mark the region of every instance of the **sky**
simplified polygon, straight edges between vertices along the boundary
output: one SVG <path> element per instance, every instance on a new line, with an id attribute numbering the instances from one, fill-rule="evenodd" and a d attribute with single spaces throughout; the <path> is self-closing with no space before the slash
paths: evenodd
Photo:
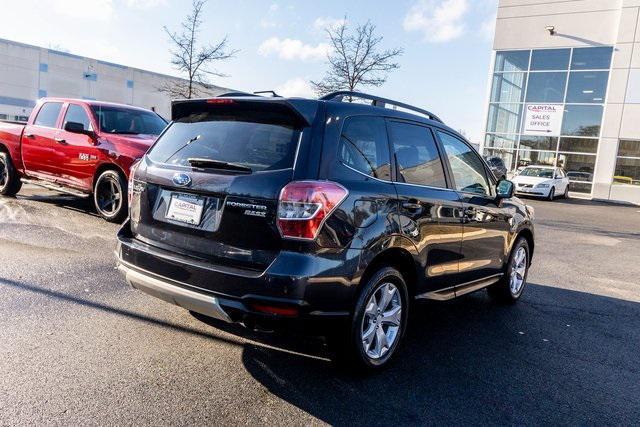
<path id="1" fill-rule="evenodd" d="M 497 4 L 497 0 L 333 0 L 314 1 L 273 0 L 209 0 L 205 6 L 200 38 L 203 42 L 214 43 L 227 36 L 231 48 L 240 50 L 233 59 L 215 65 L 216 70 L 228 76 L 210 80 L 212 84 L 244 91 L 273 90 L 285 96 L 314 96 L 307 81 L 321 79 L 327 69 L 326 56 L 330 49 L 324 29 L 345 19 L 348 25 L 353 26 L 370 21 L 376 26 L 376 33 L 383 37 L 382 48 L 402 48 L 404 53 L 398 60 L 400 68 L 392 73 L 383 87 L 359 89 L 367 92 L 409 103 L 432 111 L 451 127 L 466 134 L 472 142 L 479 142 L 483 131 L 489 67 Z M 23 0 L 2 5 L 0 19 L 0 38 L 61 50 L 84 56 L 172 75 L 179 75 L 170 62 L 170 42 L 162 27 L 178 30 L 183 19 L 191 10 L 191 0 Z"/>

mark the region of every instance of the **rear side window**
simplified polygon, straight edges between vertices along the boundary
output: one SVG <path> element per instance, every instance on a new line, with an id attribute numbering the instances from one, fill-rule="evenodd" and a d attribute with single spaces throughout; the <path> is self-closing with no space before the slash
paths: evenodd
<path id="1" fill-rule="evenodd" d="M 119 134 L 137 134 L 158 135 L 162 132 L 166 125 L 163 119 L 156 114 L 152 112 L 130 108 L 116 106 L 98 105 L 92 105 L 92 109 L 98 120 L 101 131 L 106 133 Z"/>
<path id="2" fill-rule="evenodd" d="M 422 126 L 405 123 L 390 121 L 388 127 L 390 140 L 392 144 L 398 166 L 399 180 L 406 183 L 445 188 L 447 187 L 444 170 L 433 135 L 430 129 Z"/>
<path id="3" fill-rule="evenodd" d="M 384 119 L 377 117 L 358 116 L 346 119 L 343 128 L 338 152 L 340 161 L 344 164 L 366 175 L 383 180 L 390 180 L 390 164 L 389 149 L 387 144 L 385 124 Z"/>
<path id="4" fill-rule="evenodd" d="M 83 107 L 79 105 L 75 104 L 70 104 L 65 115 L 64 123 L 63 124 L 63 129 L 68 122 L 72 122 L 79 123 L 83 124 L 85 130 L 91 130 L 91 123 L 89 118 Z"/>
<path id="5" fill-rule="evenodd" d="M 482 160 L 475 151 L 461 140 L 445 132 L 437 131 L 449 161 L 457 190 L 466 192 L 486 195 L 490 195 L 490 190 Z"/>
<path id="6" fill-rule="evenodd" d="M 62 105 L 62 103 L 52 102 L 48 102 L 43 105 L 40 110 L 34 122 L 35 125 L 54 128 L 56 124 Z"/>
<path id="7" fill-rule="evenodd" d="M 244 110 L 235 112 L 203 112 L 182 118 L 171 125 L 153 147 L 148 155 L 151 161 L 175 165 L 190 166 L 189 159 L 203 159 L 238 164 L 249 168 L 253 171 L 287 169 L 293 166 L 300 130 L 295 128 L 291 119 L 274 113 L 269 115 Z"/>

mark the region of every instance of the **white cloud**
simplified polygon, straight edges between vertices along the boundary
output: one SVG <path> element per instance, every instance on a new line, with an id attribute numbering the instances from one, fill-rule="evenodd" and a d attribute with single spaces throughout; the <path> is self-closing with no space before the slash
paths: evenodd
<path id="1" fill-rule="evenodd" d="M 496 24 L 496 16 L 494 15 L 488 18 L 481 23 L 480 33 L 488 40 L 493 40 L 495 32 Z"/>
<path id="2" fill-rule="evenodd" d="M 320 17 L 315 20 L 313 25 L 316 30 L 323 30 L 337 27 L 347 22 L 344 18 L 322 17 Z"/>
<path id="3" fill-rule="evenodd" d="M 275 53 L 279 58 L 287 60 L 299 59 L 304 60 L 320 60 L 325 59 L 331 48 L 329 44 L 325 43 L 320 43 L 314 46 L 309 44 L 305 44 L 301 40 L 288 38 L 282 39 L 275 37 L 271 37 L 263 42 L 258 49 L 258 53 L 263 56 L 268 56 Z"/>
<path id="4" fill-rule="evenodd" d="M 306 79 L 299 77 L 288 80 L 274 89 L 276 93 L 285 97 L 296 97 L 315 98 L 316 95 L 310 84 Z"/>
<path id="5" fill-rule="evenodd" d="M 403 26 L 406 31 L 419 31 L 423 33 L 426 41 L 435 43 L 451 41 L 463 35 L 466 30 L 464 18 L 469 8 L 468 0 L 420 0 L 411 7 L 404 20 Z"/>
<path id="6" fill-rule="evenodd" d="M 51 0 L 54 12 L 67 17 L 81 19 L 86 19 L 102 21 L 106 21 L 110 20 L 114 12 L 114 9 L 112 0 Z"/>

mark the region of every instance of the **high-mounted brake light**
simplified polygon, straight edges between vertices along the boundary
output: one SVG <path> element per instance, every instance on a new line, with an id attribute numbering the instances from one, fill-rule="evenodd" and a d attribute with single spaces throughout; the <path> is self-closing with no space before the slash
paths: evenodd
<path id="1" fill-rule="evenodd" d="M 217 99 L 208 99 L 206 102 L 209 104 L 233 104 L 235 101 L 231 99 L 228 99 L 221 98 Z"/>
<path id="2" fill-rule="evenodd" d="M 288 238 L 312 240 L 316 238 L 323 224 L 333 211 L 348 195 L 347 190 L 339 184 L 328 181 L 298 181 L 287 184 L 282 190 L 279 199 L 277 224 L 282 236 Z"/>

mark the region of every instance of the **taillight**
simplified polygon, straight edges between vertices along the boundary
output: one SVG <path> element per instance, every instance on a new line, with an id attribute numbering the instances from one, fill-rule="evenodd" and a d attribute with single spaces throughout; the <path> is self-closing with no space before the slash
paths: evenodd
<path id="1" fill-rule="evenodd" d="M 129 206 L 131 205 L 132 197 L 133 197 L 134 179 L 135 173 L 140 163 L 141 159 L 140 159 L 136 161 L 135 161 L 130 168 L 128 183 L 128 200 Z"/>
<path id="2" fill-rule="evenodd" d="M 298 181 L 287 184 L 281 191 L 278 208 L 278 217 L 277 224 L 282 236 L 286 238 L 291 238 L 312 240 L 316 238 L 324 222 L 338 205 L 345 199 L 348 193 L 346 189 L 337 183 L 326 181 Z"/>

